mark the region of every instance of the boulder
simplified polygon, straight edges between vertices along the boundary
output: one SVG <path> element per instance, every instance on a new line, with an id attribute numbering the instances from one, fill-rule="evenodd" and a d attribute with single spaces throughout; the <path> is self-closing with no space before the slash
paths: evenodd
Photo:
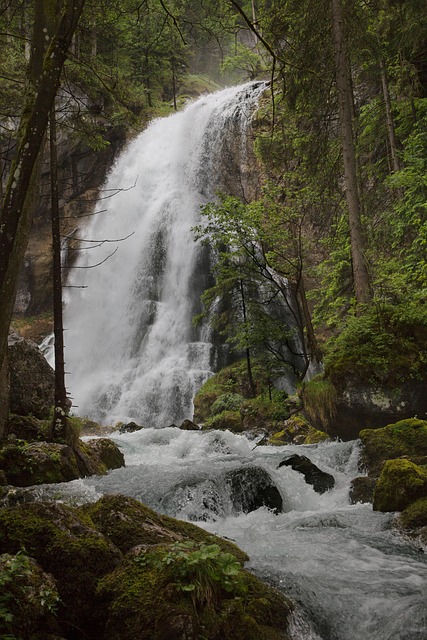
<path id="1" fill-rule="evenodd" d="M 63 444 L 43 442 L 37 442 L 27 443 L 20 440 L 13 440 L 0 450 L 0 468 L 4 471 L 8 484 L 22 487 L 40 484 L 70 481 L 81 477 L 74 451 L 68 446 Z"/>
<path id="2" fill-rule="evenodd" d="M 363 447 L 361 457 L 361 465 L 367 468 L 369 475 L 377 476 L 384 461 L 397 458 L 404 456 L 408 457 L 417 463 L 424 463 L 427 459 L 427 421 L 412 418 L 400 421 L 375 430 L 371 429 L 361 430 L 360 437 Z"/>
<path id="3" fill-rule="evenodd" d="M 373 499 L 373 494 L 375 486 L 376 480 L 373 478 L 367 476 L 355 477 L 351 482 L 349 496 L 350 502 L 351 504 L 364 503 L 371 503 Z"/>
<path id="4" fill-rule="evenodd" d="M 111 440 L 107 438 L 99 438 L 95 439 L 92 439 L 85 442 L 85 446 L 86 452 L 88 452 L 103 464 L 107 470 L 116 469 L 125 466 L 124 456 L 117 445 Z"/>
<path id="5" fill-rule="evenodd" d="M 244 570 L 242 566 L 247 556 L 232 543 L 217 537 L 191 524 L 160 515 L 131 498 L 116 495 L 105 496 L 97 503 L 76 508 L 53 503 L 33 503 L 0 509 L 0 554 L 6 554 L 6 562 L 23 547 L 33 560 L 27 560 L 34 568 L 34 576 L 24 576 L 11 586 L 19 596 L 19 589 L 34 584 L 47 586 L 49 604 L 57 605 L 54 628 L 48 616 L 40 626 L 37 612 L 24 608 L 28 605 L 17 598 L 12 606 L 22 606 L 33 620 L 15 619 L 6 631 L 13 636 L 42 640 L 59 640 L 60 636 L 77 640 L 88 638 L 99 640 L 219 640 L 257 640 L 261 638 L 280 640 L 287 636 L 293 605 L 288 599 Z M 36 604 L 41 602 L 39 589 L 35 594 Z M 31 634 L 33 624 L 37 624 L 37 634 Z M 5 603 L 2 589 L 2 611 Z"/>
<path id="6" fill-rule="evenodd" d="M 90 630 L 90 637 L 96 637 L 105 622 L 105 615 L 95 597 L 96 586 L 100 578 L 117 567 L 121 559 L 121 552 L 109 540 L 96 530 L 90 518 L 81 515 L 74 509 L 58 503 L 30 503 L 0 510 L 0 553 L 16 554 L 24 547 L 27 554 L 36 560 L 45 572 L 52 574 L 56 582 L 61 604 L 58 610 L 58 621 L 62 628 L 77 628 Z"/>
<path id="7" fill-rule="evenodd" d="M 407 534 L 419 537 L 424 544 L 427 545 L 427 496 L 420 498 L 411 504 L 403 511 L 399 514 L 398 521 L 399 525 L 403 530 Z"/>
<path id="8" fill-rule="evenodd" d="M 124 466 L 124 459 L 123 455 L 115 443 L 108 439 L 104 438 L 84 443 L 79 439 L 73 447 L 64 444 L 49 442 L 26 442 L 10 436 L 5 446 L 0 451 L 0 468 L 4 473 L 6 483 L 16 486 L 23 487 L 48 483 L 65 482 L 90 475 L 104 475 L 108 470 Z"/>
<path id="9" fill-rule="evenodd" d="M 125 424 L 121 424 L 119 430 L 120 433 L 131 433 L 143 429 L 143 427 L 131 421 L 131 422 Z"/>
<path id="10" fill-rule="evenodd" d="M 2 590 L 1 595 L 0 638 L 33 638 L 40 633 L 47 639 L 51 637 L 47 632 L 55 632 L 58 626 L 55 616 L 55 612 L 59 602 L 59 596 L 54 578 L 43 570 L 35 560 L 18 551 L 17 555 L 4 554 L 0 555 L 0 569 Z"/>
<path id="11" fill-rule="evenodd" d="M 302 456 L 295 454 L 282 461 L 278 466 L 279 469 L 283 466 L 289 466 L 294 470 L 303 474 L 307 483 L 312 485 L 314 490 L 321 494 L 333 488 L 335 484 L 335 481 L 332 475 L 319 469 L 314 463 L 305 456 Z"/>
<path id="12" fill-rule="evenodd" d="M 48 418 L 54 403 L 54 372 L 38 348 L 36 344 L 12 334 L 9 338 L 9 347 L 8 352 L 10 376 L 10 412 L 25 416 L 30 415 L 43 419 Z"/>
<path id="13" fill-rule="evenodd" d="M 230 498 L 232 502 L 234 510 L 238 513 L 248 513 L 262 507 L 266 507 L 277 513 L 282 512 L 283 504 L 281 494 L 266 471 L 260 467 L 244 467 L 231 471 L 225 475 L 225 480 L 230 489 Z"/>
<path id="14" fill-rule="evenodd" d="M 180 429 L 184 430 L 193 431 L 199 431 L 200 429 L 199 425 L 188 419 L 185 419 L 180 426 Z"/>
<path id="15" fill-rule="evenodd" d="M 19 439 L 29 442 L 34 441 L 41 441 L 46 440 L 49 425 L 47 421 L 38 419 L 33 416 L 25 416 L 13 414 L 9 414 L 6 424 L 5 435 L 7 436 L 12 435 Z"/>
<path id="16" fill-rule="evenodd" d="M 386 512 L 397 511 L 401 511 L 405 509 L 418 499 L 426 497 L 427 493 L 427 469 L 417 465 L 406 459 L 399 458 L 390 460 L 386 462 L 376 483 L 373 498 L 373 506 L 374 510 Z"/>

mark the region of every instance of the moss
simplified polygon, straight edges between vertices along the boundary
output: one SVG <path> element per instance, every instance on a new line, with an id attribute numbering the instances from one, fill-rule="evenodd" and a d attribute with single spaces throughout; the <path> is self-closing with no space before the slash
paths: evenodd
<path id="1" fill-rule="evenodd" d="M 402 456 L 407 456 L 416 458 L 420 458 L 427 455 L 427 421 L 420 420 L 416 418 L 400 421 L 375 430 L 367 429 L 360 432 L 363 448 L 361 459 L 362 464 L 366 466 L 371 474 L 375 474 L 383 461 L 398 458 Z"/>
<path id="2" fill-rule="evenodd" d="M 48 421 L 39 419 L 32 416 L 23 416 L 12 414 L 10 414 L 7 420 L 6 429 L 6 434 L 8 435 L 12 434 L 18 438 L 28 442 L 35 441 L 45 441 L 47 438 L 49 429 L 49 425 Z"/>
<path id="3" fill-rule="evenodd" d="M 172 541 L 181 540 L 183 536 L 179 534 L 171 532 L 169 528 L 162 523 L 162 517 L 141 503 L 131 498 L 119 495 L 109 495 L 101 498 L 98 502 L 81 507 L 80 511 L 90 516 L 96 527 L 116 545 L 122 552 L 126 552 L 136 545 L 145 544 L 149 545 Z"/>
<path id="4" fill-rule="evenodd" d="M 108 611 L 106 634 L 110 640 L 118 640 L 125 637 L 129 640 L 175 640 L 180 639 L 197 640 L 201 638 L 216 640 L 279 640 L 287 626 L 292 606 L 286 598 L 260 582 L 248 572 L 241 570 L 236 587 L 237 591 L 218 591 L 214 602 L 209 599 L 196 604 L 191 592 L 178 588 L 175 571 L 180 568 L 162 561 L 168 553 L 169 545 L 160 545 L 147 551 L 135 549 L 126 559 L 122 566 L 101 581 L 98 588 L 98 595 Z M 148 553 L 151 561 L 145 561 Z"/>
<path id="5" fill-rule="evenodd" d="M 387 512 L 392 511 L 400 511 L 404 509 L 419 498 L 425 497 L 427 490 L 427 469 L 414 464 L 411 461 L 403 459 L 393 459 L 386 462 L 383 468 L 380 476 L 376 484 L 373 497 L 373 506 L 374 510 Z"/>
<path id="6" fill-rule="evenodd" d="M 204 427 L 206 429 L 228 429 L 234 432 L 241 432 L 243 429 L 242 418 L 240 412 L 236 411 L 225 410 L 205 420 Z"/>
<path id="7" fill-rule="evenodd" d="M 18 440 L 0 450 L 0 467 L 5 472 L 8 483 L 18 486 L 28 486 L 46 483 L 52 483 L 69 481 L 80 477 L 77 462 L 73 452 L 70 447 L 56 443 L 38 442 L 28 443 Z"/>
<path id="8" fill-rule="evenodd" d="M 302 400 L 304 411 L 307 415 L 309 419 L 314 425 L 318 424 L 327 429 L 329 423 L 336 413 L 336 408 L 337 392 L 335 386 L 321 374 L 303 385 L 300 392 L 300 396 Z"/>
<path id="9" fill-rule="evenodd" d="M 420 498 L 408 506 L 399 516 L 399 521 L 403 528 L 410 530 L 415 530 L 422 527 L 427 527 L 427 496 Z"/>
<path id="10" fill-rule="evenodd" d="M 0 552 L 13 554 L 23 549 L 32 557 L 37 560 L 44 570 L 52 574 L 57 582 L 58 590 L 62 603 L 59 614 L 64 623 L 82 627 L 92 624 L 95 630 L 102 622 L 103 612 L 96 607 L 94 596 L 98 579 L 115 569 L 121 558 L 120 551 L 100 533 L 96 530 L 90 518 L 69 507 L 54 503 L 30 503 L 0 510 Z"/>
<path id="11" fill-rule="evenodd" d="M 5 554 L 0 555 L 0 638 L 32 638 L 38 632 L 56 629 L 55 613 L 59 597 L 54 579 L 43 571 L 34 559 L 30 558 L 24 554 L 20 553 L 15 555 Z"/>
<path id="12" fill-rule="evenodd" d="M 272 445 L 282 445 L 287 443 L 300 444 L 314 444 L 329 439 L 329 435 L 322 431 L 313 428 L 303 416 L 295 415 L 284 421 L 282 430 L 276 432 L 269 438 L 268 443 Z"/>
<path id="13" fill-rule="evenodd" d="M 239 411 L 241 407 L 244 402 L 244 398 L 240 394 L 232 393 L 227 393 L 219 396 L 212 405 L 210 409 L 211 415 L 216 415 L 224 411 Z"/>

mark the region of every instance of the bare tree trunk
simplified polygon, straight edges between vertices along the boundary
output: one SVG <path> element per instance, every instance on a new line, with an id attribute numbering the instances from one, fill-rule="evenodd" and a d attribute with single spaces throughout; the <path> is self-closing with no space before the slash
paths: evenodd
<path id="1" fill-rule="evenodd" d="M 252 397 L 256 397 L 256 389 L 253 377 L 251 360 L 251 356 L 249 347 L 247 347 L 245 351 L 246 356 L 247 370 L 249 383 L 251 391 Z M 245 324 L 247 320 L 246 307 L 244 288 L 243 285 L 243 281 L 240 279 L 239 283 L 240 287 L 240 291 L 242 303 L 242 308 L 243 320 Z"/>
<path id="2" fill-rule="evenodd" d="M 51 429 L 51 434 L 54 439 L 66 440 L 67 424 L 67 395 L 65 381 L 63 326 L 61 248 L 60 221 L 58 186 L 57 153 L 56 140 L 56 118 L 55 109 L 53 106 L 50 116 L 50 159 L 51 205 L 52 245 L 53 271 L 53 299 L 54 333 L 55 375 L 54 411 Z"/>
<path id="3" fill-rule="evenodd" d="M 364 257 L 364 240 L 361 219 L 361 212 L 358 188 L 352 118 L 352 102 L 351 81 L 344 38 L 344 30 L 341 0 L 331 0 L 332 14 L 332 29 L 335 55 L 336 79 L 338 94 L 340 123 L 341 127 L 341 138 L 344 166 L 345 191 L 348 210 L 354 289 L 357 303 L 368 303 L 371 298 L 368 273 Z"/>

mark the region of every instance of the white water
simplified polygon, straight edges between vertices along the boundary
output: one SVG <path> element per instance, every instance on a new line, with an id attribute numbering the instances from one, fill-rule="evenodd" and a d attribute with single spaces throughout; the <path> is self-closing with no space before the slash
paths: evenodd
<path id="1" fill-rule="evenodd" d="M 188 432 L 173 428 L 144 430 L 130 434 L 111 435 L 125 454 L 127 468 L 112 471 L 109 475 L 31 489 L 37 495 L 74 502 L 93 501 L 105 493 L 122 493 L 138 499 L 161 512 L 193 521 L 212 532 L 232 539 L 250 555 L 249 569 L 273 583 L 294 599 L 298 606 L 292 635 L 295 640 L 425 640 L 427 636 L 427 557 L 414 543 L 404 540 L 390 527 L 394 515 L 373 512 L 370 505 L 350 505 L 348 499 L 349 481 L 357 474 L 358 443 L 331 443 L 310 446 L 258 447 L 247 437 L 226 432 Z M 238 513 L 233 509 L 228 486 L 224 479 L 225 473 L 243 466 L 260 466 L 268 472 L 282 495 L 285 512 L 277 515 L 264 508 L 248 514 Z M 323 470 L 333 474 L 336 484 L 334 490 L 318 495 L 299 473 L 286 466 L 277 469 L 279 462 L 291 453 L 304 454 Z"/>
<path id="2" fill-rule="evenodd" d="M 207 253 L 195 241 L 191 228 L 200 221 L 200 205 L 214 199 L 218 185 L 218 165 L 224 143 L 240 129 L 243 153 L 245 136 L 253 106 L 265 86 L 259 84 L 227 89 L 202 98 L 180 113 L 156 121 L 131 144 L 120 158 L 109 177 L 103 193 L 109 195 L 119 188 L 124 190 L 100 202 L 97 209 L 108 209 L 95 217 L 85 234 L 87 240 L 117 240 L 133 234 L 122 242 L 105 244 L 96 250 L 84 251 L 68 285 L 88 287 L 70 289 L 66 307 L 66 366 L 70 374 L 67 384 L 77 412 L 107 424 L 132 420 L 147 426 L 163 426 L 192 417 L 194 394 L 215 367 L 216 354 L 206 327 L 196 332 L 192 325 L 192 317 L 197 312 L 209 269 Z M 117 252 L 96 268 L 81 268 L 104 261 L 117 246 Z"/>

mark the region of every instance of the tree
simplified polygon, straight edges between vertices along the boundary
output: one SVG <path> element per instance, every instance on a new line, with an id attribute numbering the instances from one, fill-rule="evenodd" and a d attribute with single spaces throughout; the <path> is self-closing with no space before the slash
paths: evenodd
<path id="1" fill-rule="evenodd" d="M 336 73 L 336 82 L 338 94 L 339 113 L 341 130 L 341 139 L 344 167 L 345 191 L 348 209 L 350 237 L 355 295 L 357 303 L 368 303 L 371 297 L 368 272 L 365 260 L 365 247 L 361 219 L 361 210 L 358 190 L 357 169 L 353 129 L 353 103 L 350 70 L 346 49 L 344 24 L 341 0 L 331 0 L 333 41 L 334 45 Z"/>
<path id="2" fill-rule="evenodd" d="M 63 0 L 59 17 L 56 16 L 56 3 L 51 0 L 37 0 L 36 7 L 31 56 L 28 67 L 28 83 L 24 105 L 17 134 L 17 148 L 2 202 L 0 227 L 0 369 L 5 367 L 8 331 L 12 314 L 18 275 L 28 241 L 36 193 L 37 163 L 47 127 L 49 117 L 60 82 L 62 70 L 72 38 L 78 22 L 85 0 Z M 50 25 L 55 21 L 52 37 L 47 39 L 46 23 Z M 0 425 L 1 434 L 4 426 Z"/>

